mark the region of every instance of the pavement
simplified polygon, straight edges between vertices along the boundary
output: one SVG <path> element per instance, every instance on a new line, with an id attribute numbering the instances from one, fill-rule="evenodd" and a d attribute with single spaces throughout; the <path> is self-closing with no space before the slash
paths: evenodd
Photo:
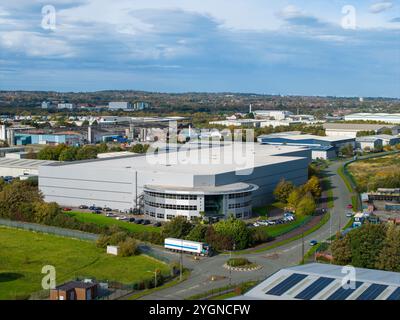
<path id="1" fill-rule="evenodd" d="M 182 254 L 183 265 L 187 268 L 192 270 L 188 279 L 174 286 L 157 291 L 141 298 L 144 300 L 181 300 L 197 294 L 206 292 L 212 289 L 216 289 L 231 284 L 237 284 L 248 281 L 261 281 L 282 268 L 299 264 L 303 257 L 303 252 L 305 253 L 310 249 L 309 244 L 310 240 L 324 241 L 342 229 L 349 220 L 346 216 L 346 206 L 351 203 L 351 195 L 348 191 L 342 179 L 337 173 L 338 169 L 344 162 L 334 162 L 329 168 L 325 170 L 325 174 L 330 178 L 333 193 L 334 207 L 330 210 L 330 220 L 317 230 L 303 239 L 299 239 L 271 250 L 258 253 L 248 253 L 239 255 L 263 267 L 259 270 L 248 272 L 230 271 L 222 267 L 229 257 L 229 255 L 223 254 L 211 257 L 204 257 L 199 260 L 194 260 L 193 256 Z M 180 261 L 181 255 L 177 253 L 166 251 L 159 247 L 152 247 L 147 248 L 155 254 L 166 258 L 171 261 Z M 217 280 L 210 280 L 214 276 Z"/>

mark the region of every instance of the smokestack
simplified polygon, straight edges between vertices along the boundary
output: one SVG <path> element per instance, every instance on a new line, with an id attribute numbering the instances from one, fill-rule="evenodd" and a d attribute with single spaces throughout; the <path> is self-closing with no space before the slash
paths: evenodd
<path id="1" fill-rule="evenodd" d="M 91 144 L 93 140 L 92 132 L 92 128 L 89 124 L 88 129 L 88 140 L 89 144 Z"/>
<path id="2" fill-rule="evenodd" d="M 250 104 L 249 107 L 249 113 L 252 113 L 252 104 Z"/>

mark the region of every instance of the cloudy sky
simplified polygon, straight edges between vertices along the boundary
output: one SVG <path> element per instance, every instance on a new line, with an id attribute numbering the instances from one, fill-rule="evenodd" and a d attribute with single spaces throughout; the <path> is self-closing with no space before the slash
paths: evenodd
<path id="1" fill-rule="evenodd" d="M 0 89 L 13 89 L 73 91 L 87 91 L 111 89 L 132 89 L 169 92 L 202 91 L 220 92 L 224 91 L 284 94 L 352 96 L 381 96 L 400 97 L 400 0 L 387 1 L 375 0 L 290 0 L 53 0 L 0 0 Z M 45 5 L 52 5 L 55 9 L 55 21 L 51 9 Z"/>

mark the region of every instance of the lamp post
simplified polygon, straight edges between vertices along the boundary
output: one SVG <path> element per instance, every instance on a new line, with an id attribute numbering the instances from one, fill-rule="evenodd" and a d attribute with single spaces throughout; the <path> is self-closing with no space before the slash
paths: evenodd
<path id="1" fill-rule="evenodd" d="M 157 287 L 157 275 L 159 271 L 158 269 L 155 269 L 155 271 L 146 271 L 150 273 L 154 273 L 154 287 Z"/>
<path id="2" fill-rule="evenodd" d="M 182 281 L 183 265 L 183 239 L 181 239 L 181 243 L 180 258 L 180 281 Z"/>

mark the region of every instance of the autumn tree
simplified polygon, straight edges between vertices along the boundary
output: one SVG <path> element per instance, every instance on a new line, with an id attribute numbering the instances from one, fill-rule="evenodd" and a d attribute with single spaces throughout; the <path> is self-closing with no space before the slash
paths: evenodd
<path id="1" fill-rule="evenodd" d="M 275 199 L 283 203 L 287 203 L 288 198 L 290 194 L 294 189 L 295 187 L 293 183 L 284 179 L 282 179 L 278 184 L 273 192 Z"/>

